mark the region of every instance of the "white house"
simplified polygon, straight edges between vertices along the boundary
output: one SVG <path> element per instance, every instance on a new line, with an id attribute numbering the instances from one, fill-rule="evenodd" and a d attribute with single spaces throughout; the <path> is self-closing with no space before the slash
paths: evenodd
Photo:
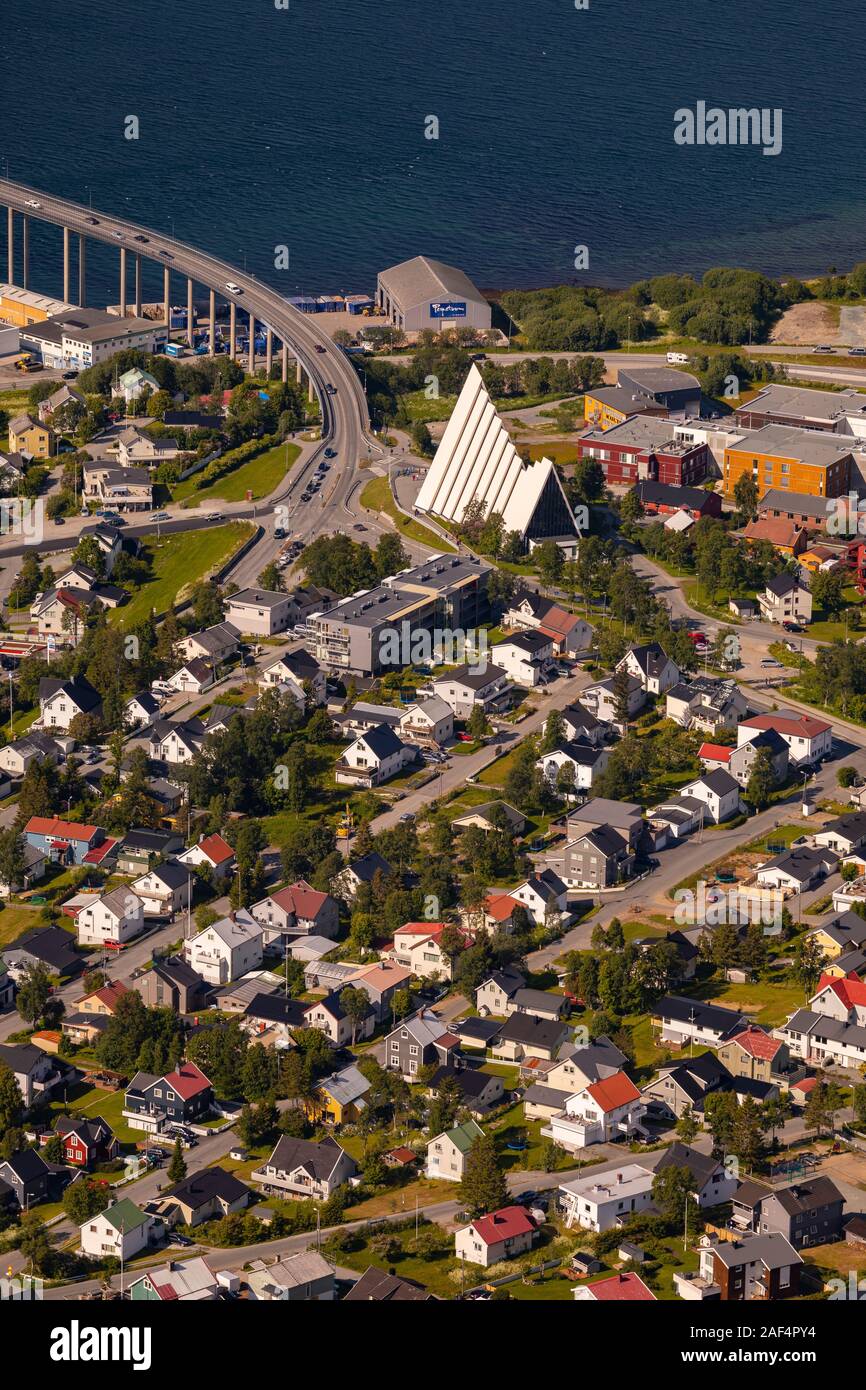
<path id="1" fill-rule="evenodd" d="M 39 681 L 40 723 L 46 729 L 67 731 L 77 715 L 89 714 L 97 716 L 101 710 L 101 699 L 98 693 L 83 676 L 65 680 L 45 677 Z"/>
<path id="2" fill-rule="evenodd" d="M 309 691 L 313 703 L 319 705 L 325 702 L 327 691 L 326 676 L 316 659 L 302 648 L 285 654 L 265 667 L 258 681 L 259 686 L 264 689 L 274 687 L 291 695 L 302 710 L 306 705 Z"/>
<path id="3" fill-rule="evenodd" d="M 552 913 L 563 913 L 567 911 L 567 887 L 551 869 L 545 869 L 526 880 L 518 887 L 509 891 L 510 895 L 524 906 L 538 925 L 543 925 Z"/>
<path id="4" fill-rule="evenodd" d="M 175 916 L 189 907 L 191 887 L 194 877 L 191 867 L 167 860 L 133 881 L 132 888 L 142 901 L 145 916 Z"/>
<path id="5" fill-rule="evenodd" d="M 626 669 L 628 673 L 640 681 L 641 687 L 647 694 L 662 695 L 678 683 L 680 676 L 679 669 L 657 641 L 633 647 L 617 664 L 616 670 Z"/>
<path id="6" fill-rule="evenodd" d="M 738 814 L 740 809 L 740 785 L 725 769 L 719 769 L 704 773 L 698 778 L 681 789 L 680 795 L 699 801 L 706 807 L 706 820 L 715 824 L 723 822 Z"/>
<path id="7" fill-rule="evenodd" d="M 631 1216 L 646 1209 L 651 1203 L 654 1172 L 635 1163 L 625 1163 L 617 1170 L 594 1177 L 590 1175 L 560 1185 L 560 1206 L 564 1213 L 566 1226 L 577 1225 L 591 1231 L 602 1232 L 624 1223 Z"/>
<path id="8" fill-rule="evenodd" d="M 408 707 L 401 715 L 397 725 L 400 737 L 409 741 L 426 745 L 431 744 L 442 745 L 452 738 L 454 726 L 454 715 L 450 706 L 440 696 L 432 696 Z"/>
<path id="9" fill-rule="evenodd" d="M 87 1221 L 79 1227 L 81 1252 L 96 1259 L 113 1258 L 126 1261 L 161 1242 L 164 1234 L 164 1225 L 160 1217 L 142 1212 L 129 1198 L 111 1203 L 102 1213 Z"/>
<path id="10" fill-rule="evenodd" d="M 491 652 L 495 663 L 505 671 L 510 680 L 523 687 L 531 688 L 540 684 L 553 663 L 554 647 L 552 638 L 539 631 L 529 631 L 511 637 L 492 645 Z"/>
<path id="11" fill-rule="evenodd" d="M 348 746 L 335 766 L 335 777 L 338 784 L 370 787 L 379 785 L 399 773 L 403 768 L 417 759 L 416 750 L 403 742 L 388 725 L 381 724 L 361 735 Z"/>
<path id="12" fill-rule="evenodd" d="M 216 880 L 223 880 L 234 872 L 235 864 L 235 855 L 231 846 L 217 833 L 202 838 L 194 845 L 177 856 L 179 863 L 195 867 L 201 865 L 207 866 Z"/>
<path id="13" fill-rule="evenodd" d="M 189 965 L 209 984 L 223 985 L 239 978 L 250 971 L 261 967 L 263 959 L 263 929 L 246 909 L 239 910 L 206 928 L 186 943 L 184 954 Z"/>
<path id="14" fill-rule="evenodd" d="M 562 768 L 571 768 L 571 785 L 575 791 L 589 790 L 605 770 L 609 761 L 609 749 L 595 746 L 587 741 L 577 740 L 560 744 L 540 756 L 536 764 L 542 771 L 546 781 L 556 787 Z"/>
<path id="15" fill-rule="evenodd" d="M 150 732 L 150 755 L 154 760 L 180 766 L 189 764 L 203 746 L 205 734 L 203 726 L 198 719 L 178 723 L 163 719 L 154 719 Z"/>
<path id="16" fill-rule="evenodd" d="M 329 894 L 314 889 L 303 879 L 279 889 L 250 907 L 250 912 L 265 929 L 265 943 L 284 935 L 306 934 L 329 938 L 337 937 L 339 925 L 339 908 L 337 900 Z"/>
<path id="17" fill-rule="evenodd" d="M 201 658 L 216 666 L 236 654 L 240 645 L 240 633 L 234 625 L 228 622 L 220 622 L 189 636 L 178 643 L 178 649 L 185 659 Z"/>
<path id="18" fill-rule="evenodd" d="M 169 677 L 167 682 L 177 691 L 197 694 L 201 694 L 214 684 L 214 672 L 212 668 L 203 658 L 193 658 L 182 666 Z"/>
<path id="19" fill-rule="evenodd" d="M 474 1119 L 469 1118 L 463 1123 L 441 1133 L 430 1140 L 427 1145 L 426 1174 L 427 1178 L 458 1182 L 463 1180 L 467 1155 L 475 1141 L 483 1136 L 483 1131 Z"/>
<path id="20" fill-rule="evenodd" d="M 268 637 L 286 630 L 292 625 L 291 616 L 294 601 L 290 595 L 282 591 L 270 591 L 255 589 L 244 589 L 226 599 L 226 618 L 242 633 Z"/>
<path id="21" fill-rule="evenodd" d="M 810 590 L 790 574 L 782 574 L 767 583 L 765 591 L 757 595 L 762 617 L 766 620 L 777 623 L 792 622 L 808 624 L 811 620 L 813 603 Z"/>
<path id="22" fill-rule="evenodd" d="M 127 406 L 142 396 L 159 391 L 159 383 L 153 375 L 137 367 L 133 367 L 119 376 L 117 384 L 113 389 L 112 394 L 122 396 Z"/>
<path id="23" fill-rule="evenodd" d="M 798 765 L 814 765 L 831 754 L 833 746 L 833 733 L 831 724 L 812 715 L 796 713 L 794 710 L 754 715 L 744 719 L 738 724 L 738 747 L 751 740 L 758 731 L 773 730 L 783 738 L 789 747 L 791 762 Z"/>
<path id="24" fill-rule="evenodd" d="M 524 1206 L 513 1205 L 476 1219 L 455 1233 L 455 1253 L 458 1259 L 486 1267 L 524 1253 L 533 1247 L 538 1231 L 535 1221 Z"/>
<path id="25" fill-rule="evenodd" d="M 507 674 L 503 668 L 494 664 L 487 664 L 483 667 L 464 664 L 453 671 L 431 681 L 432 692 L 444 700 L 458 719 L 468 718 L 476 706 L 480 706 L 485 712 L 506 707 L 510 699 L 511 685 Z"/>
<path id="26" fill-rule="evenodd" d="M 756 872 L 757 883 L 762 887 L 775 888 L 791 892 L 803 892 L 813 888 L 835 869 L 839 862 L 839 855 L 834 851 L 824 848 L 815 848 L 805 845 L 796 845 L 766 862 Z"/>
<path id="27" fill-rule="evenodd" d="M 393 942 L 382 950 L 382 958 L 394 961 L 408 969 L 417 977 L 450 980 L 452 976 L 452 961 L 441 945 L 441 937 L 448 924 L 432 922 L 408 922 L 395 931 Z M 472 938 L 466 933 L 467 944 L 471 944 Z"/>
<path id="28" fill-rule="evenodd" d="M 616 710 L 617 698 L 612 677 L 585 689 L 581 693 L 581 703 L 598 720 L 606 724 L 612 724 L 617 718 Z M 628 717 L 632 718 L 646 703 L 646 695 L 640 680 L 632 674 L 630 678 L 626 693 Z"/>
<path id="29" fill-rule="evenodd" d="M 643 1132 L 641 1122 L 646 1110 L 640 1091 L 622 1070 L 592 1083 L 568 1097 L 562 1111 L 551 1116 L 548 1127 L 542 1132 L 571 1153 L 597 1143 L 612 1142 L 619 1139 L 629 1140 Z"/>
<path id="30" fill-rule="evenodd" d="M 77 938 L 80 945 L 102 945 L 108 943 L 122 944 L 139 934 L 144 928 L 144 905 L 142 899 L 128 887 L 120 887 L 112 890 L 92 903 L 82 907 L 75 917 Z"/>
<path id="31" fill-rule="evenodd" d="M 126 729 L 131 730 L 149 725 L 158 715 L 160 707 L 160 699 L 149 691 L 142 691 L 129 699 L 124 706 L 124 724 Z"/>

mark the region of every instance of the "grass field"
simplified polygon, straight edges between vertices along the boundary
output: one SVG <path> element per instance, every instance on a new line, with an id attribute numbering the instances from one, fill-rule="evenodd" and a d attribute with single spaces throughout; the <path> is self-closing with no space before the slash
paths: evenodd
<path id="1" fill-rule="evenodd" d="M 147 616 L 151 609 L 161 614 L 178 603 L 191 586 L 217 569 L 235 552 L 252 533 L 253 528 L 249 522 L 238 521 L 197 531 L 166 535 L 157 546 L 155 534 L 142 539 L 153 559 L 153 577 L 136 591 L 126 606 L 113 610 L 111 619 L 124 628 L 130 628 Z"/>
<path id="2" fill-rule="evenodd" d="M 15 940 L 25 932 L 38 924 L 39 910 L 22 906 L 6 906 L 0 914 L 0 948 Z"/>
<path id="3" fill-rule="evenodd" d="M 394 522 L 400 534 L 440 552 L 454 552 L 454 546 L 441 539 L 438 535 L 416 521 L 407 517 L 398 509 L 391 493 L 388 477 L 378 477 L 367 483 L 360 494 L 361 506 L 387 514 Z"/>
<path id="4" fill-rule="evenodd" d="M 184 480 L 171 490 L 174 502 L 180 500 L 185 508 L 194 508 L 217 499 L 230 502 L 244 500 L 249 490 L 254 501 L 268 496 L 275 490 L 296 461 L 301 451 L 298 445 L 282 443 L 248 461 L 201 490 L 195 487 L 196 476 Z"/>
<path id="5" fill-rule="evenodd" d="M 66 1101 L 56 1100 L 51 1102 L 49 1108 L 53 1114 L 73 1111 L 89 1118 L 100 1116 L 110 1125 L 121 1144 L 136 1144 L 143 1136 L 142 1131 L 130 1128 L 122 1116 L 125 1100 L 125 1090 L 113 1091 L 79 1084 L 68 1088 Z"/>

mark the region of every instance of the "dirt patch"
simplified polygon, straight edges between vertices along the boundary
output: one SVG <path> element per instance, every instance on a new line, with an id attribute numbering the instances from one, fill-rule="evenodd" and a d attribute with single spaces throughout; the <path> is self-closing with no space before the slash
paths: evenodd
<path id="1" fill-rule="evenodd" d="M 798 345 L 838 344 L 842 341 L 836 315 L 828 306 L 815 302 L 804 302 L 793 306 L 784 313 L 771 332 L 770 342 Z"/>
<path id="2" fill-rule="evenodd" d="M 866 1189 L 866 1154 L 855 1151 L 849 1151 L 839 1154 L 829 1155 L 822 1165 L 822 1169 L 829 1177 L 838 1176 L 841 1180 Z"/>

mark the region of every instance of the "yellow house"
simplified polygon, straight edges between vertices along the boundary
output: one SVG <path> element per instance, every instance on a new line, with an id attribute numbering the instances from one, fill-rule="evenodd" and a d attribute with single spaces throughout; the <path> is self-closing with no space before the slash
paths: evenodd
<path id="1" fill-rule="evenodd" d="M 36 458 L 47 458 L 55 453 L 55 433 L 51 428 L 27 413 L 10 420 L 9 429 L 9 447 L 11 452 L 27 453 Z"/>
<path id="2" fill-rule="evenodd" d="M 357 1066 L 350 1064 L 320 1081 L 314 1097 L 307 1102 L 305 1107 L 308 1118 L 312 1121 L 337 1125 L 356 1122 L 366 1107 L 365 1096 L 370 1088 L 370 1083 Z"/>
<path id="3" fill-rule="evenodd" d="M 779 425 L 768 425 L 745 435 L 726 448 L 724 454 L 724 493 L 732 497 L 738 479 L 746 474 L 754 479 L 759 497 L 763 497 L 770 489 L 779 489 L 811 496 L 828 498 L 842 495 L 847 491 L 853 465 L 850 443 L 844 443 L 842 436 Z"/>

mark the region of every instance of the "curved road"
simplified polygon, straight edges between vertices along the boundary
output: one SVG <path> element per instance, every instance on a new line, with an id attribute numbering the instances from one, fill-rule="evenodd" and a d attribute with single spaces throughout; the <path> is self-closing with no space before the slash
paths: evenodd
<path id="1" fill-rule="evenodd" d="M 139 224 L 50 195 L 16 182 L 0 179 L 0 204 L 26 216 L 47 222 L 104 244 L 153 261 L 169 271 L 203 285 L 249 314 L 287 345 L 306 370 L 320 400 L 322 416 L 322 449 L 327 444 L 336 450 L 335 477 L 328 500 L 341 507 L 352 486 L 356 464 L 372 448 L 366 398 L 362 384 L 352 364 L 311 316 L 302 314 L 270 288 L 225 261 Z M 241 289 L 240 295 L 229 295 L 225 288 L 230 281 Z M 309 504 L 318 513 L 323 509 L 320 500 Z M 146 242 L 135 241 L 135 236 L 147 236 Z M 87 218 L 98 218 L 96 226 Z"/>

